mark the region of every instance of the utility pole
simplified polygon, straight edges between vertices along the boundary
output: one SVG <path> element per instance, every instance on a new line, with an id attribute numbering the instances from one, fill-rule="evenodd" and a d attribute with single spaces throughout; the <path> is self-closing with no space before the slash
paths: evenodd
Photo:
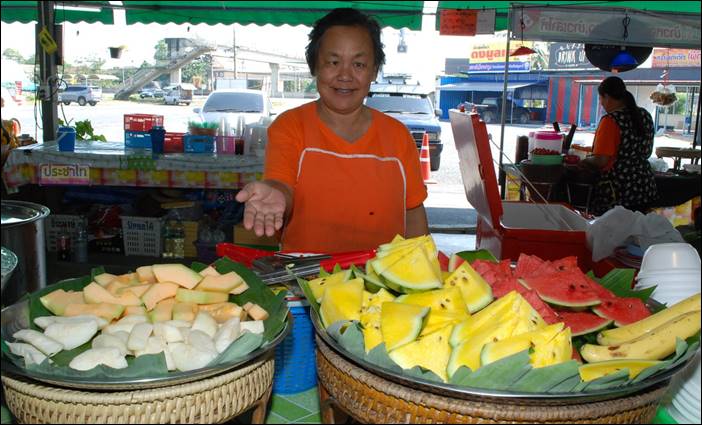
<path id="1" fill-rule="evenodd" d="M 234 79 L 237 79 L 236 50 L 236 24 L 233 24 L 233 37 L 232 41 L 233 55 L 233 65 Z"/>
<path id="2" fill-rule="evenodd" d="M 54 17 L 54 1 L 37 2 L 37 13 L 38 21 L 36 25 L 36 44 L 35 57 L 39 60 L 40 78 L 40 88 L 44 90 L 41 102 L 43 137 L 44 141 L 55 140 L 58 120 L 57 105 L 56 99 L 57 95 L 58 84 L 56 80 L 57 70 L 57 54 L 62 54 L 62 39 L 59 43 L 59 53 L 47 54 L 39 41 L 42 29 L 46 29 L 53 39 L 57 40 L 57 30 Z"/>

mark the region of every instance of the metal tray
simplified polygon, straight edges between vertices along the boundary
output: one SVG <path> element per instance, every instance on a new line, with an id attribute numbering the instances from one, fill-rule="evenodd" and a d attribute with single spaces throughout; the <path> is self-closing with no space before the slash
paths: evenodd
<path id="1" fill-rule="evenodd" d="M 123 379 L 115 378 L 108 381 L 91 378 L 59 379 L 49 374 L 40 373 L 17 366 L 4 355 L 1 360 L 2 374 L 11 374 L 33 379 L 54 385 L 68 388 L 112 391 L 145 389 L 176 385 L 199 380 L 233 370 L 242 367 L 253 360 L 272 350 L 290 333 L 292 316 L 288 313 L 284 329 L 270 342 L 236 361 L 202 368 L 186 372 L 169 372 L 168 376 L 137 379 Z M 29 304 L 26 299 L 2 310 L 2 320 L 1 327 L 3 338 L 21 329 L 30 328 L 29 313 Z"/>
<path id="2" fill-rule="evenodd" d="M 536 398 L 545 404 L 566 404 L 601 401 L 620 397 L 639 392 L 662 382 L 669 380 L 677 373 L 686 367 L 690 360 L 680 364 L 676 367 L 653 376 L 641 382 L 634 384 L 616 388 L 575 393 L 540 393 L 494 390 L 441 383 L 403 375 L 373 364 L 359 358 L 347 351 L 327 333 L 314 308 L 310 309 L 312 322 L 319 337 L 343 357 L 370 372 L 402 385 L 448 397 L 470 400 L 474 400 L 482 398 L 499 398 L 515 400 L 522 399 L 533 402 Z M 653 304 L 659 304 L 653 300 Z"/>

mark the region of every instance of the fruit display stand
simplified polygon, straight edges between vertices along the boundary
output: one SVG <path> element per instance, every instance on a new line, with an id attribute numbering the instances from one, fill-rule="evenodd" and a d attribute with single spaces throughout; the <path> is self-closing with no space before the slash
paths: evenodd
<path id="1" fill-rule="evenodd" d="M 477 114 L 462 113 L 457 110 L 450 110 L 449 114 L 459 158 L 461 172 L 467 199 L 478 213 L 476 249 L 488 249 L 496 258 L 517 260 L 521 253 L 536 255 L 545 260 L 552 260 L 572 255 L 577 257 L 581 269 L 586 270 L 592 269 L 591 254 L 587 246 L 585 231 L 588 225 L 587 220 L 567 205 L 559 204 L 545 204 L 504 201 L 500 198 L 490 145 L 486 127 Z"/>
<path id="2" fill-rule="evenodd" d="M 11 152 L 3 169 L 3 179 L 9 190 L 16 189 L 27 184 L 50 185 L 115 186 L 172 188 L 223 189 L 241 188 L 247 183 L 261 178 L 263 167 L 263 159 L 250 155 L 186 154 L 180 153 L 153 155 L 149 149 L 125 149 L 124 142 L 85 141 L 77 145 L 74 152 L 60 152 L 55 144 L 41 143 L 15 149 Z"/>

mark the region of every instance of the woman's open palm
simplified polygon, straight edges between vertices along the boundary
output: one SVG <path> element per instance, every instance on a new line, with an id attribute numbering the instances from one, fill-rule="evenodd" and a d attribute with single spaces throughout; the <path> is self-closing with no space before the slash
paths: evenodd
<path id="1" fill-rule="evenodd" d="M 245 228 L 249 230 L 253 228 L 256 235 L 261 237 L 264 233 L 268 236 L 271 236 L 283 226 L 284 215 L 286 210 L 286 198 L 284 193 L 266 182 L 257 182 L 248 183 L 236 196 L 237 201 L 245 203 L 245 207 L 243 223 Z"/>

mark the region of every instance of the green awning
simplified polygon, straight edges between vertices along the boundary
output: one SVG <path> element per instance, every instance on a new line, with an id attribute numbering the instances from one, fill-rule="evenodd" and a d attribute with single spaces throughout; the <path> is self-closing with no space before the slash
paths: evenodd
<path id="1" fill-rule="evenodd" d="M 114 24 L 113 12 L 107 1 L 86 1 L 76 2 L 66 1 L 64 2 L 57 2 L 58 8 L 55 9 L 55 22 L 60 23 L 65 22 L 76 23 L 81 22 L 110 24 Z M 0 18 L 3 22 L 10 23 L 14 22 L 27 23 L 38 21 L 37 8 L 37 1 L 0 1 Z M 76 10 L 72 8 L 74 6 L 81 7 L 82 10 Z"/>
<path id="2" fill-rule="evenodd" d="M 519 5 L 540 7 L 555 6 L 573 6 L 573 5 L 604 8 L 608 7 L 621 8 L 627 8 L 651 12 L 692 13 L 700 14 L 700 1 L 590 1 L 586 2 L 580 1 L 439 1 L 438 10 L 447 9 L 496 9 L 495 24 L 495 31 L 500 31 L 508 29 L 507 13 L 510 6 Z M 437 18 L 437 30 L 440 21 Z"/>
<path id="3" fill-rule="evenodd" d="M 339 7 L 352 7 L 362 10 L 376 18 L 383 27 L 401 28 L 405 27 L 414 30 L 421 30 L 424 1 L 375 1 L 189 1 L 123 1 L 121 6 L 113 6 L 104 1 L 64 1 L 55 3 L 64 6 L 105 6 L 99 11 L 56 10 L 56 22 L 101 22 L 107 24 L 113 24 L 112 7 L 121 7 L 125 9 L 127 24 L 143 23 L 210 24 L 237 24 L 313 25 L 315 21 L 333 9 Z M 3 22 L 20 22 L 25 23 L 37 20 L 36 1 L 1 1 L 0 17 Z"/>

